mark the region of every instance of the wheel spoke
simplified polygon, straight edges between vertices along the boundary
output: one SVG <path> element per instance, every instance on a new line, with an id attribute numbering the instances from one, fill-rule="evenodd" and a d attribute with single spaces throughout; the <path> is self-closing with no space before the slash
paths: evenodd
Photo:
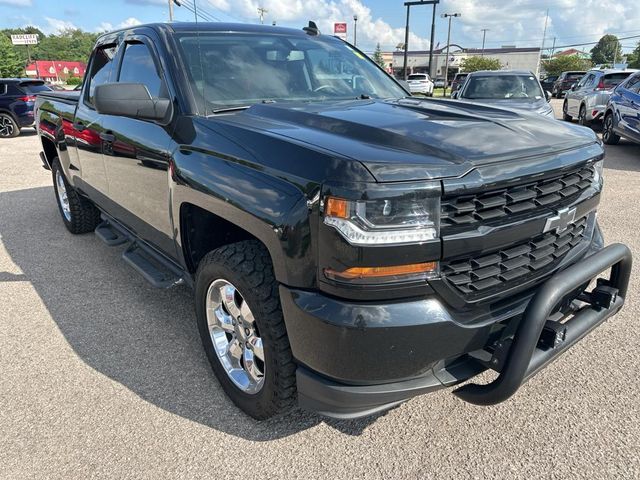
<path id="1" fill-rule="evenodd" d="M 243 353 L 243 359 L 244 367 L 248 375 L 253 382 L 258 382 L 263 378 L 263 374 L 255 363 L 255 358 L 254 353 L 251 349 L 246 348 Z"/>
<path id="2" fill-rule="evenodd" d="M 224 305 L 227 310 L 231 316 L 237 319 L 240 315 L 240 310 L 237 304 L 235 299 L 236 289 L 232 285 L 228 284 L 221 288 L 221 298 Z"/>
<path id="3" fill-rule="evenodd" d="M 242 304 L 240 308 L 240 313 L 245 324 L 250 324 L 252 325 L 255 321 L 253 314 L 250 309 L 246 301 L 243 300 Z"/>
<path id="4" fill-rule="evenodd" d="M 263 361 L 265 360 L 262 339 L 254 335 L 249 338 L 247 342 L 256 357 Z"/>
<path id="5" fill-rule="evenodd" d="M 208 317 L 210 327 L 216 326 L 220 327 L 224 331 L 230 333 L 234 333 L 234 326 L 231 317 L 224 312 L 220 307 L 215 309 L 211 309 L 210 314 Z"/>
<path id="6" fill-rule="evenodd" d="M 232 357 L 239 361 L 242 356 L 243 352 L 243 349 L 239 342 L 235 337 L 228 345 L 228 354 Z"/>

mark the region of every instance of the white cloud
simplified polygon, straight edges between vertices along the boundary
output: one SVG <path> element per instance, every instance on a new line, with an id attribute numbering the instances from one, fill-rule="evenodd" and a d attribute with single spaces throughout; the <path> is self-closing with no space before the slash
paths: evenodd
<path id="1" fill-rule="evenodd" d="M 231 7 L 228 1 L 229 0 L 208 0 L 208 3 L 214 7 L 221 10 L 225 11 L 229 11 Z"/>
<path id="2" fill-rule="evenodd" d="M 4 5 L 16 7 L 28 7 L 32 6 L 32 0 L 0 0 L 0 5 Z"/>
<path id="3" fill-rule="evenodd" d="M 76 25 L 69 21 L 54 18 L 50 17 L 45 17 L 47 24 L 43 29 L 44 33 L 49 34 L 54 33 L 58 33 L 62 32 L 66 30 L 74 30 L 78 28 Z"/>
<path id="4" fill-rule="evenodd" d="M 107 32 L 123 28 L 127 28 L 139 25 L 143 22 L 134 17 L 130 17 L 115 26 L 109 22 L 102 22 L 96 27 L 94 31 L 99 32 Z"/>

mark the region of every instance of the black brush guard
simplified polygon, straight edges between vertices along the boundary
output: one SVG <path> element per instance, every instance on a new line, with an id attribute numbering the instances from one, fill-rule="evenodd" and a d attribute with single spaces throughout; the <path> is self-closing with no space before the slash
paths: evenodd
<path id="1" fill-rule="evenodd" d="M 554 360 L 591 331 L 615 313 L 623 306 L 631 273 L 632 257 L 630 250 L 624 244 L 613 244 L 556 274 L 544 284 L 531 300 L 515 333 L 499 375 L 493 382 L 485 385 L 467 384 L 454 391 L 457 396 L 468 402 L 479 405 L 492 405 L 504 401 L 514 394 L 522 384 Z M 562 325 L 562 334 L 558 341 L 541 348 L 541 336 L 551 314 L 566 297 L 608 269 L 612 270 L 608 281 L 599 281 L 593 292 L 581 294 L 578 298 L 590 304 L 588 308 L 580 309 L 575 315 Z"/>

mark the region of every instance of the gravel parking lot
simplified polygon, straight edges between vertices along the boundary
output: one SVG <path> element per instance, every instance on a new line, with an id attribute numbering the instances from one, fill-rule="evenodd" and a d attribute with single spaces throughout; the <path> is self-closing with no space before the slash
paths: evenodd
<path id="1" fill-rule="evenodd" d="M 260 423 L 243 415 L 228 401 L 210 371 L 197 334 L 190 290 L 156 291 L 120 260 L 121 249 L 107 247 L 92 235 L 72 236 L 65 230 L 55 205 L 50 173 L 40 167 L 38 138 L 31 130 L 16 139 L 0 141 L 0 433 L 0 479 L 93 477 L 140 478 L 464 478 L 640 478 L 640 379 L 638 282 L 634 277 L 626 308 L 528 383 L 512 400 L 495 407 L 478 407 L 463 403 L 447 390 L 414 399 L 379 417 L 350 422 L 332 421 L 297 410 L 283 418 Z M 623 241 L 640 256 L 640 146 L 623 142 L 606 150 L 605 189 L 599 216 L 607 243 Z"/>

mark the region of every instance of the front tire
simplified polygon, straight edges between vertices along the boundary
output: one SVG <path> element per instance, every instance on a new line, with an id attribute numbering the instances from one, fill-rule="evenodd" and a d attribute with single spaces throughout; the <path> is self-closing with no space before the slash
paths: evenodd
<path id="1" fill-rule="evenodd" d="M 57 204 L 64 223 L 69 232 L 76 234 L 87 233 L 93 231 L 100 222 L 100 212 L 90 201 L 80 195 L 67 181 L 58 158 L 55 158 L 52 163 L 52 174 Z"/>
<path id="2" fill-rule="evenodd" d="M 17 137 L 20 133 L 20 128 L 11 115 L 4 113 L 0 113 L 0 138 L 13 138 Z"/>
<path id="3" fill-rule="evenodd" d="M 255 419 L 266 419 L 290 409 L 295 403 L 296 397 L 295 374 L 296 370 L 285 327 L 277 283 L 274 276 L 271 259 L 265 247 L 257 241 L 251 240 L 226 245 L 207 254 L 201 261 L 196 274 L 195 296 L 197 321 L 202 342 L 213 371 L 227 395 L 240 409 Z"/>
<path id="4" fill-rule="evenodd" d="M 610 145 L 617 145 L 621 137 L 614 132 L 613 127 L 613 113 L 608 113 L 605 117 L 603 124 L 603 130 L 602 135 L 603 143 Z"/>
<path id="5" fill-rule="evenodd" d="M 565 101 L 563 104 L 563 110 L 562 108 L 563 116 L 563 120 L 566 121 L 570 122 L 574 119 L 573 118 L 572 116 L 568 114 L 568 104 L 566 100 Z"/>

